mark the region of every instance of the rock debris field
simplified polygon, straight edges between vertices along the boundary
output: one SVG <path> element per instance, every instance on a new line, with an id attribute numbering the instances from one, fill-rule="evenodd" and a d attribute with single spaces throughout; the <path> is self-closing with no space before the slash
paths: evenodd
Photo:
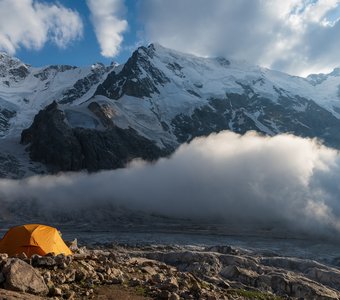
<path id="1" fill-rule="evenodd" d="M 204 299 L 208 300 L 223 299 L 340 299 L 340 270 L 336 265 L 328 266 L 312 260 L 277 256 L 273 254 L 262 256 L 252 252 L 227 246 L 202 247 L 184 246 L 97 246 L 93 248 L 79 247 L 75 243 L 71 246 L 75 254 L 71 256 L 49 255 L 42 257 L 35 255 L 31 258 L 24 256 L 10 258 L 5 254 L 0 254 L 0 300 L 25 299 L 164 299 L 172 300 L 181 299 Z"/>

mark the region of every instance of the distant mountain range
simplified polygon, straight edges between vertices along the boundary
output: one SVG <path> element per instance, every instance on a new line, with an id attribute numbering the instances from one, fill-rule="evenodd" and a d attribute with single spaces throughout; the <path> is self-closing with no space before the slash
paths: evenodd
<path id="1" fill-rule="evenodd" d="M 288 132 L 299 136 L 320 138 L 326 145 L 340 149 L 340 68 L 328 74 L 311 75 L 303 78 L 264 68 L 240 61 L 229 60 L 221 57 L 213 58 L 202 58 L 168 49 L 156 44 L 137 49 L 125 64 L 105 66 L 101 64 L 95 64 L 89 67 L 78 67 L 63 65 L 54 65 L 41 68 L 32 67 L 4 53 L 0 53 L 0 177 L 19 178 L 34 174 L 58 171 L 77 171 L 83 169 L 93 171 L 123 167 L 131 159 L 139 157 L 150 161 L 170 154 L 182 143 L 188 142 L 194 138 L 223 130 L 231 130 L 240 134 L 252 130 L 268 135 Z"/>

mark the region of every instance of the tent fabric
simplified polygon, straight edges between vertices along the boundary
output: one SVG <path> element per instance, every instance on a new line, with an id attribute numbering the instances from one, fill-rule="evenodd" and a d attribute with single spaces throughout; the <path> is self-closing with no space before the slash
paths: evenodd
<path id="1" fill-rule="evenodd" d="M 43 256 L 49 253 L 53 253 L 56 255 L 60 254 L 71 255 L 72 253 L 70 249 L 66 245 L 62 239 L 57 229 L 49 226 L 37 224 L 28 224 L 25 225 L 14 227 L 9 230 L 0 241 L 0 253 L 6 253 L 10 256 L 14 256 L 23 253 L 24 253 L 30 258 L 33 254 L 37 254 Z"/>

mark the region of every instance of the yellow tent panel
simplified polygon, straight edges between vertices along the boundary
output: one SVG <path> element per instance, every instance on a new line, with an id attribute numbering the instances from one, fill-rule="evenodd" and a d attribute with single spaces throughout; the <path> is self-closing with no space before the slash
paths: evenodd
<path id="1" fill-rule="evenodd" d="M 68 248 L 62 239 L 57 229 L 49 226 L 37 224 L 29 224 L 11 228 L 4 236 L 0 241 L 0 253 L 6 253 L 10 256 L 14 256 L 18 254 L 24 253 L 30 258 L 33 254 L 37 254 L 42 256 L 49 253 L 70 255 L 72 254 L 71 250 Z"/>

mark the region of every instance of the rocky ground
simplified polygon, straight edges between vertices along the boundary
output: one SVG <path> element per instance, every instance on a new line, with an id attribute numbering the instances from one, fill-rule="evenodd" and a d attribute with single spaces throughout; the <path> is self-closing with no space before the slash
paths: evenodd
<path id="1" fill-rule="evenodd" d="M 93 249 L 79 248 L 73 243 L 74 256 L 66 257 L 62 255 L 34 256 L 30 259 L 24 256 L 9 259 L 6 254 L 0 254 L 0 299 L 133 299 L 167 299 L 171 300 L 182 299 L 298 299 L 340 299 L 340 268 L 328 266 L 315 261 L 278 256 L 274 254 L 260 255 L 255 253 L 226 246 L 207 247 L 171 246 L 142 246 L 138 247 L 122 246 L 101 246 Z"/>

